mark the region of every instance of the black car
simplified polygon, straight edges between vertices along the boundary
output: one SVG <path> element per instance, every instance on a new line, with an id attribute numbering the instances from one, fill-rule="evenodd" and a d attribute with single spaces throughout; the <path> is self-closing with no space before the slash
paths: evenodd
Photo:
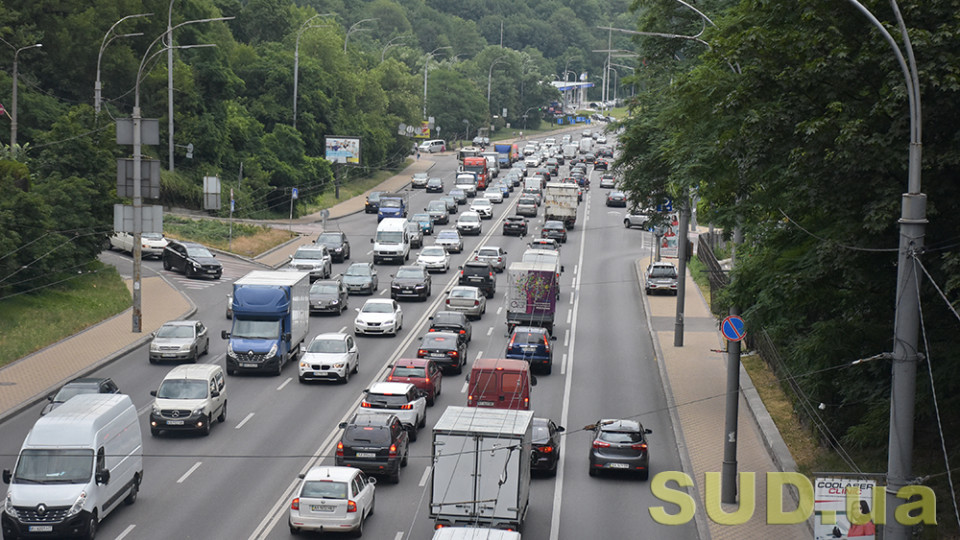
<path id="1" fill-rule="evenodd" d="M 583 155 L 582 163 L 587 164 L 594 164 L 596 159 L 596 155 L 592 153 L 588 153 Z"/>
<path id="2" fill-rule="evenodd" d="M 423 266 L 417 265 L 411 265 L 407 266 L 401 266 L 393 276 L 391 287 L 391 298 L 395 300 L 401 297 L 414 297 L 426 301 L 431 293 L 432 283 L 431 276 Z"/>
<path id="3" fill-rule="evenodd" d="M 358 414 L 352 421 L 340 423 L 339 427 L 344 430 L 336 449 L 335 460 L 336 466 L 347 466 L 357 468 L 369 474 L 385 475 L 393 483 L 399 483 L 400 468 L 407 466 L 409 451 L 409 434 L 395 414 Z"/>
<path id="4" fill-rule="evenodd" d="M 379 212 L 379 204 L 380 198 L 383 192 L 379 191 L 373 191 L 368 194 L 366 198 L 365 207 L 365 213 L 371 213 L 375 214 Z"/>
<path id="5" fill-rule="evenodd" d="M 349 291 L 341 278 L 338 276 L 333 279 L 316 281 L 312 284 L 309 293 L 309 306 L 310 313 L 321 312 L 330 312 L 338 314 L 342 313 L 348 306 Z"/>
<path id="6" fill-rule="evenodd" d="M 608 193 L 606 200 L 606 206 L 611 207 L 627 207 L 627 197 L 625 193 L 621 191 L 612 191 Z"/>
<path id="7" fill-rule="evenodd" d="M 604 146 L 599 148 L 597 153 L 599 156 L 612 158 L 614 155 L 612 148 L 608 146 Z"/>
<path id="8" fill-rule="evenodd" d="M 566 243 L 567 239 L 567 233 L 563 222 L 558 220 L 551 220 L 545 222 L 541 229 L 541 238 L 549 238 L 554 239 L 562 243 Z"/>
<path id="9" fill-rule="evenodd" d="M 461 270 L 458 282 L 459 285 L 467 285 L 477 287 L 484 293 L 487 298 L 491 298 L 495 295 L 496 280 L 495 271 L 489 262 L 482 261 L 468 261 L 460 267 Z"/>
<path id="10" fill-rule="evenodd" d="M 466 192 L 462 189 L 455 188 L 450 191 L 449 195 L 453 197 L 457 203 L 457 205 L 464 205 L 468 202 L 468 198 Z"/>
<path id="11" fill-rule="evenodd" d="M 648 478 L 649 470 L 648 465 L 649 459 L 646 435 L 653 432 L 645 428 L 638 422 L 633 420 L 605 419 L 583 429 L 592 430 L 594 434 L 589 459 L 589 475 L 594 476 L 601 470 L 618 470 L 636 472 L 644 480 Z"/>
<path id="12" fill-rule="evenodd" d="M 222 265 L 208 249 L 202 245 L 191 242 L 171 240 L 165 248 L 162 255 L 162 262 L 164 270 L 174 270 L 182 272 L 187 278 L 202 277 L 211 277 L 215 279 L 220 279 L 222 274 Z"/>
<path id="13" fill-rule="evenodd" d="M 594 162 L 594 170 L 608 170 L 608 160 L 601 158 L 597 158 Z"/>
<path id="14" fill-rule="evenodd" d="M 77 395 L 97 393 L 104 394 L 117 394 L 121 392 L 113 380 L 109 378 L 77 378 L 70 381 L 58 390 L 55 394 L 48 396 L 48 402 L 41 411 L 41 417 L 58 407 L 71 398 Z"/>
<path id="15" fill-rule="evenodd" d="M 443 184 L 443 180 L 438 177 L 430 177 L 427 181 L 425 188 L 426 192 L 430 192 L 443 193 L 444 189 Z"/>
<path id="16" fill-rule="evenodd" d="M 468 318 L 464 313 L 455 311 L 439 311 L 429 318 L 431 322 L 428 332 L 449 332 L 458 334 L 460 340 L 465 344 L 470 342 L 472 338 L 472 326 Z"/>
<path id="17" fill-rule="evenodd" d="M 449 214 L 457 214 L 458 210 L 459 203 L 457 202 L 456 198 L 450 195 L 445 196 L 441 197 L 440 201 L 441 200 L 445 202 L 447 206 L 447 210 Z"/>
<path id="18" fill-rule="evenodd" d="M 503 223 L 503 235 L 514 235 L 522 237 L 528 233 L 528 220 L 521 216 L 507 216 Z"/>
<path id="19" fill-rule="evenodd" d="M 559 448 L 561 434 L 566 430 L 563 426 L 559 426 L 549 419 L 535 417 L 533 420 L 531 471 L 543 471 L 552 476 L 556 475 L 560 455 Z"/>
<path id="20" fill-rule="evenodd" d="M 531 370 L 535 370 L 545 374 L 550 374 L 552 370 L 553 358 L 553 350 L 550 342 L 556 339 L 546 328 L 527 326 L 516 326 L 513 330 L 505 352 L 505 358 L 510 359 L 525 360 L 530 366 Z"/>
<path id="21" fill-rule="evenodd" d="M 338 231 L 333 231 L 329 232 L 324 232 L 319 235 L 315 243 L 319 245 L 327 246 L 327 250 L 334 262 L 343 262 L 350 258 L 350 244 L 345 233 Z"/>
<path id="22" fill-rule="evenodd" d="M 466 363 L 466 353 L 467 345 L 460 338 L 458 333 L 450 332 L 429 332 L 420 338 L 421 342 L 417 351 L 417 357 L 431 359 L 445 372 L 451 372 L 457 374 L 462 373 L 463 367 Z"/>

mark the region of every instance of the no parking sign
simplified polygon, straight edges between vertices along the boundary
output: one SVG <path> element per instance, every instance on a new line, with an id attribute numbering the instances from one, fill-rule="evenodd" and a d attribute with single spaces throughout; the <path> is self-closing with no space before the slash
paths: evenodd
<path id="1" fill-rule="evenodd" d="M 745 336 L 745 323 L 741 317 L 734 315 L 732 315 L 725 318 L 721 323 L 721 332 L 727 340 L 737 342 L 741 341 Z"/>

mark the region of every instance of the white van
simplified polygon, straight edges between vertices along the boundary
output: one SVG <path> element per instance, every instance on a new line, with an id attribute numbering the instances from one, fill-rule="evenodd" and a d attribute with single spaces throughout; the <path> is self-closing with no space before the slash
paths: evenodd
<path id="1" fill-rule="evenodd" d="M 441 152 L 445 151 L 445 142 L 442 140 L 428 140 L 421 143 L 418 148 L 421 152 L 425 152 L 432 153 Z"/>
<path id="2" fill-rule="evenodd" d="M 581 138 L 579 144 L 579 150 L 581 154 L 591 153 L 593 146 L 593 139 L 588 136 L 584 136 L 586 137 Z"/>
<path id="3" fill-rule="evenodd" d="M 129 396 L 121 394 L 85 394 L 76 396 L 38 420 L 25 439 L 13 471 L 3 470 L 3 481 L 9 485 L 2 525 L 4 538 L 27 538 L 36 535 L 46 538 L 78 537 L 93 538 L 101 520 L 123 502 L 133 504 L 136 500 L 143 474 L 142 457 L 142 440 L 136 409 Z"/>
<path id="4" fill-rule="evenodd" d="M 376 237 L 370 240 L 374 244 L 373 257 L 373 263 L 378 264 L 388 260 L 396 262 L 400 264 L 409 259 L 410 245 L 410 240 L 406 224 L 407 220 L 402 218 L 384 218 L 377 226 Z"/>
<path id="5" fill-rule="evenodd" d="M 165 376 L 158 389 L 149 393 L 155 398 L 150 417 L 151 435 L 156 436 L 163 431 L 196 431 L 208 436 L 214 419 L 221 423 L 225 422 L 227 407 L 227 397 L 223 369 L 217 364 L 189 364 L 175 367 Z"/>
<path id="6" fill-rule="evenodd" d="M 469 527 L 443 527 L 434 532 L 433 540 L 521 540 L 521 534 L 517 532 L 498 529 L 477 528 Z"/>
<path id="7" fill-rule="evenodd" d="M 496 152 L 485 152 L 481 155 L 487 160 L 487 166 L 492 178 L 498 177 L 500 171 L 499 162 L 499 154 Z"/>

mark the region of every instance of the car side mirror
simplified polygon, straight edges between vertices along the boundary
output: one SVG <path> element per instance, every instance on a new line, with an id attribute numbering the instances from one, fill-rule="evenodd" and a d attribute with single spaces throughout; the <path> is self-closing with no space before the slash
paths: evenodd
<path id="1" fill-rule="evenodd" d="M 221 338 L 225 340 L 229 339 L 231 335 L 227 330 L 222 330 L 221 333 Z"/>
<path id="2" fill-rule="evenodd" d="M 341 422 L 337 425 L 340 429 L 344 429 L 347 427 L 348 423 L 346 422 Z"/>
<path id="3" fill-rule="evenodd" d="M 355 311 L 359 313 L 360 312 L 360 308 L 354 308 Z"/>
<path id="4" fill-rule="evenodd" d="M 95 475 L 95 480 L 97 484 L 101 485 L 105 485 L 109 483 L 110 477 L 110 473 L 107 469 L 102 471 L 98 471 Z"/>
<path id="5" fill-rule="evenodd" d="M 560 271 L 563 272 L 565 271 L 564 265 L 561 265 L 560 267 Z"/>
<path id="6" fill-rule="evenodd" d="M 565 428 L 562 426 L 556 426 L 556 431 L 559 432 L 565 432 Z"/>
<path id="7" fill-rule="evenodd" d="M 5 484 L 9 484 L 11 481 L 12 474 L 10 469 L 4 469 L 2 473 L 2 479 Z"/>
<path id="8" fill-rule="evenodd" d="M 54 400 L 54 395 L 49 395 L 48 397 L 47 395 L 47 400 L 52 403 Z"/>
<path id="9" fill-rule="evenodd" d="M 305 478 L 305 473 L 300 473 L 297 475 L 298 479 L 302 479 L 301 480 Z"/>
<path id="10" fill-rule="evenodd" d="M 289 255 L 288 258 L 289 260 L 293 260 L 294 256 L 293 258 L 293 255 Z"/>
<path id="11" fill-rule="evenodd" d="M 644 430 L 645 435 L 646 434 L 651 434 L 654 432 L 650 429 L 648 428 Z"/>
<path id="12" fill-rule="evenodd" d="M 556 341 L 557 339 L 557 337 L 553 335 L 551 335 L 550 338 L 551 341 Z"/>
<path id="13" fill-rule="evenodd" d="M 374 239 L 372 237 L 370 240 L 370 243 L 374 243 Z"/>
<path id="14" fill-rule="evenodd" d="M 470 374 L 468 373 L 465 378 L 465 381 L 468 382 L 469 382 L 470 378 Z"/>
<path id="15" fill-rule="evenodd" d="M 149 393 L 151 396 L 156 397 L 157 395 L 157 391 L 155 390 L 151 390 Z"/>
<path id="16" fill-rule="evenodd" d="M 292 336 L 290 332 L 287 332 L 283 334 L 283 340 L 286 341 L 290 341 L 292 338 Z"/>
<path id="17" fill-rule="evenodd" d="M 211 397 L 215 398 L 220 396 L 221 395 L 219 391 L 217 390 L 212 390 L 211 393 Z"/>

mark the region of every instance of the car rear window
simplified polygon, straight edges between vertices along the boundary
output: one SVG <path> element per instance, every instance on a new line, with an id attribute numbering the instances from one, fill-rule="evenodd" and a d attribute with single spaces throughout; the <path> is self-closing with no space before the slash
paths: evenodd
<path id="1" fill-rule="evenodd" d="M 456 338 L 453 338 L 445 336 L 438 336 L 434 334 L 428 334 L 423 338 L 422 347 L 427 348 L 440 348 L 444 349 L 453 348 L 456 342 Z"/>
<path id="2" fill-rule="evenodd" d="M 397 408 L 408 403 L 406 395 L 374 394 L 370 392 L 363 401 L 371 407 L 368 408 Z"/>
<path id="3" fill-rule="evenodd" d="M 398 366 L 394 368 L 392 375 L 395 377 L 403 377 L 424 378 L 425 376 L 425 367 L 408 366 Z"/>
<path id="4" fill-rule="evenodd" d="M 308 481 L 304 483 L 300 496 L 305 498 L 347 499 L 347 484 L 342 482 L 324 481 Z"/>
<path id="5" fill-rule="evenodd" d="M 391 440 L 391 434 L 388 428 L 381 426 L 347 426 L 343 436 L 343 442 L 348 445 L 362 445 L 366 444 L 383 445 L 389 444 Z"/>
<path id="6" fill-rule="evenodd" d="M 641 434 L 637 432 L 611 431 L 601 430 L 599 438 L 600 440 L 612 443 L 635 443 L 642 442 L 642 438 Z"/>
<path id="7" fill-rule="evenodd" d="M 549 442 L 549 429 L 545 426 L 538 426 L 533 426 L 532 439 L 533 444 L 544 444 Z"/>
<path id="8" fill-rule="evenodd" d="M 677 272 L 675 268 L 671 267 L 662 266 L 658 266 L 653 268 L 650 275 L 655 278 L 673 278 L 677 277 Z"/>
<path id="9" fill-rule="evenodd" d="M 515 332 L 512 342 L 516 344 L 535 344 L 539 345 L 544 343 L 544 335 L 539 333 L 529 332 Z"/>
<path id="10" fill-rule="evenodd" d="M 463 275 L 472 276 L 478 275 L 483 276 L 489 275 L 490 271 L 489 267 L 483 266 L 477 266 L 465 265 L 463 268 Z"/>
<path id="11" fill-rule="evenodd" d="M 496 249 L 485 248 L 481 248 L 478 252 L 478 256 L 491 257 L 497 257 L 500 255 Z"/>

